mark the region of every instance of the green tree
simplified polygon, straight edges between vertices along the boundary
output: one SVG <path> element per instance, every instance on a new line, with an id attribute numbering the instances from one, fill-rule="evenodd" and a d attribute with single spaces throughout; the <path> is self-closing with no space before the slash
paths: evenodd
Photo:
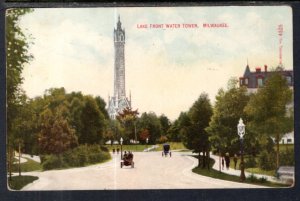
<path id="1" fill-rule="evenodd" d="M 237 129 L 238 120 L 241 118 L 245 121 L 247 119 L 244 109 L 247 104 L 249 100 L 249 96 L 247 94 L 246 88 L 242 87 L 237 87 L 238 80 L 234 79 L 230 79 L 228 83 L 228 87 L 227 91 L 220 89 L 217 95 L 212 118 L 209 124 L 209 126 L 206 130 L 210 135 L 210 139 L 211 145 L 224 155 L 227 151 L 231 154 L 237 153 L 240 150 L 238 138 Z M 250 137 L 254 137 L 248 132 L 244 139 L 245 144 L 248 142 Z"/>
<path id="2" fill-rule="evenodd" d="M 62 114 L 63 110 L 63 106 L 59 107 L 53 112 L 49 109 L 47 109 L 42 113 L 39 121 L 41 129 L 38 140 L 41 152 L 47 154 L 54 154 L 58 155 L 69 149 L 74 147 L 78 145 L 77 137 L 76 137 L 74 129 L 71 129 L 69 125 L 67 120 L 65 120 Z"/>
<path id="3" fill-rule="evenodd" d="M 209 167 L 209 152 L 210 148 L 208 138 L 208 134 L 205 129 L 209 124 L 212 114 L 212 107 L 210 103 L 210 101 L 207 94 L 206 93 L 202 93 L 196 102 L 195 102 L 187 113 L 190 121 L 190 126 L 189 126 L 184 130 L 183 137 L 183 142 L 186 147 L 190 149 L 194 152 L 199 153 L 199 161 L 198 166 L 200 166 L 201 165 L 200 154 L 202 151 L 203 155 L 202 167 Z"/>
<path id="4" fill-rule="evenodd" d="M 169 140 L 170 138 L 170 141 L 179 142 L 181 141 L 180 130 L 178 120 L 175 120 L 171 125 L 169 129 L 168 128 L 167 136 Z"/>
<path id="5" fill-rule="evenodd" d="M 95 100 L 92 96 L 86 96 L 84 102 L 84 106 L 83 106 L 81 115 L 82 131 L 79 140 L 80 144 L 85 144 L 83 143 L 91 144 L 100 143 L 103 137 L 103 134 L 105 130 L 105 121 L 104 116 L 99 109 Z"/>
<path id="6" fill-rule="evenodd" d="M 149 144 L 155 144 L 160 137 L 161 137 L 162 131 L 161 125 L 159 119 L 155 113 L 154 112 L 150 112 L 148 113 L 144 112 L 138 120 L 138 124 L 137 122 L 139 132 L 140 134 L 143 130 L 147 129 L 149 133 Z"/>
<path id="7" fill-rule="evenodd" d="M 274 72 L 266 81 L 264 87 L 258 89 L 257 93 L 252 96 L 248 104 L 245 109 L 246 113 L 250 116 L 250 121 L 248 124 L 249 129 L 254 132 L 258 134 L 259 137 L 265 139 L 270 137 L 274 138 L 277 146 L 276 153 L 276 164 L 279 168 L 279 142 L 284 134 L 293 130 L 293 116 L 288 115 L 287 105 L 291 103 L 292 99 L 292 90 L 290 89 L 286 80 L 279 72 Z"/>
<path id="8" fill-rule="evenodd" d="M 81 99 L 77 97 L 73 97 L 73 99 L 71 99 L 70 108 L 69 106 L 70 114 L 70 124 L 73 129 L 75 129 L 75 133 L 78 138 L 79 138 L 82 136 L 83 132 L 82 116 L 82 112 L 84 105 L 83 96 L 82 99 Z"/>
<path id="9" fill-rule="evenodd" d="M 111 140 L 113 142 L 115 140 L 119 141 L 121 137 L 122 136 L 123 136 L 124 131 L 119 121 L 118 120 L 110 119 L 108 121 L 106 130 L 105 130 L 103 138 L 104 142 Z"/>
<path id="10" fill-rule="evenodd" d="M 130 142 L 130 139 L 134 139 L 137 140 L 137 136 L 136 123 L 138 115 L 138 110 L 132 110 L 131 108 L 127 107 L 128 108 L 124 108 L 123 111 L 118 113 L 117 118 L 117 119 L 123 127 L 124 129 L 124 134 L 126 135 L 123 135 L 124 142 L 125 144 Z"/>
<path id="11" fill-rule="evenodd" d="M 163 113 L 160 117 L 159 115 L 159 118 L 162 129 L 163 134 L 166 135 L 171 125 L 171 123 L 167 116 L 166 117 Z"/>
<path id="12" fill-rule="evenodd" d="M 106 104 L 104 100 L 99 96 L 98 96 L 94 98 L 96 99 L 95 100 L 99 109 L 103 115 L 104 115 L 105 119 L 109 119 L 109 116 L 107 111 L 105 107 L 106 107 Z"/>
<path id="13" fill-rule="evenodd" d="M 191 122 L 190 117 L 189 117 L 187 112 L 181 112 L 177 120 L 178 122 L 179 136 L 180 134 L 181 139 L 183 139 L 183 137 L 184 137 L 186 133 L 188 128 L 191 126 Z"/>
<path id="14" fill-rule="evenodd" d="M 15 138 L 16 132 L 20 132 L 16 128 L 19 121 L 18 118 L 24 95 L 25 95 L 21 88 L 21 86 L 23 79 L 21 75 L 25 64 L 30 62 L 33 57 L 28 51 L 30 43 L 28 37 L 23 32 L 19 25 L 19 19 L 27 13 L 32 11 L 29 9 L 22 9 L 19 8 L 15 9 L 8 9 L 6 12 L 6 54 L 6 85 L 7 120 L 7 140 L 9 175 L 11 180 L 11 168 L 12 164 L 13 150 L 15 146 Z"/>

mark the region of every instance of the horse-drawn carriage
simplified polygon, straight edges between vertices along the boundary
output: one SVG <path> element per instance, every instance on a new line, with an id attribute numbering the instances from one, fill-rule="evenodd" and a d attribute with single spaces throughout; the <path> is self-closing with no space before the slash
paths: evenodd
<path id="1" fill-rule="evenodd" d="M 127 153 L 125 153 L 122 160 L 121 161 L 121 168 L 124 166 L 131 166 L 133 169 L 134 167 L 133 155 L 130 151 L 127 155 Z"/>
<path id="2" fill-rule="evenodd" d="M 169 144 L 165 144 L 164 143 L 163 148 L 162 156 L 166 156 L 165 157 L 168 155 L 171 157 L 170 145 Z"/>

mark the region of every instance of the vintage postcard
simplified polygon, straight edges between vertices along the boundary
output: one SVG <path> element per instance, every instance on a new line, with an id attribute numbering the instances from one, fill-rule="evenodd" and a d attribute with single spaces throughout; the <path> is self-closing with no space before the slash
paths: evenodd
<path id="1" fill-rule="evenodd" d="M 294 94 L 292 9 L 288 6 L 195 6 L 191 7 L 115 7 L 71 8 L 11 8 L 6 11 L 7 127 L 7 184 L 9 190 L 34 191 L 71 190 L 206 189 L 241 188 L 273 188 L 292 187 L 294 183 Z"/>

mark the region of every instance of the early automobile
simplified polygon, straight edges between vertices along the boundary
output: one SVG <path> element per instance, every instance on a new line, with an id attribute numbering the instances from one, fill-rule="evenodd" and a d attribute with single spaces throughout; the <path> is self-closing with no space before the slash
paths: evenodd
<path id="1" fill-rule="evenodd" d="M 123 159 L 121 161 L 121 168 L 124 166 L 131 166 L 133 169 L 134 167 L 133 155 L 130 151 L 128 154 L 124 154 Z"/>
<path id="2" fill-rule="evenodd" d="M 171 157 L 170 145 L 169 144 L 165 144 L 164 143 L 163 148 L 162 156 L 166 156 L 165 157 L 168 155 Z"/>

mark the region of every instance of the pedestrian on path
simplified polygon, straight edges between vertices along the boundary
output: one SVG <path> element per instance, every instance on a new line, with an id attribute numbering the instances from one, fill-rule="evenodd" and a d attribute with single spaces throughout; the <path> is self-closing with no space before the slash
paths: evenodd
<path id="1" fill-rule="evenodd" d="M 237 154 L 234 154 L 234 167 L 236 171 L 237 161 L 238 161 Z"/>
<path id="2" fill-rule="evenodd" d="M 224 170 L 224 157 L 222 155 L 222 170 Z"/>
<path id="3" fill-rule="evenodd" d="M 230 160 L 229 153 L 226 153 L 225 158 L 225 162 L 227 170 L 229 170 L 230 162 Z"/>

